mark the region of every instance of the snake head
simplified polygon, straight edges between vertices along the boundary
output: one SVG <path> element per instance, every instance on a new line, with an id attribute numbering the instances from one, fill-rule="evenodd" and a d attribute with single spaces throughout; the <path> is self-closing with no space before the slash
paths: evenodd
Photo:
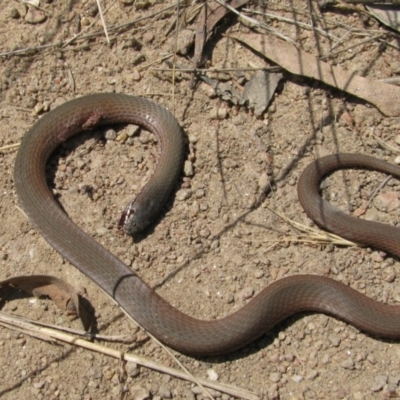
<path id="1" fill-rule="evenodd" d="M 118 223 L 118 229 L 123 230 L 125 234 L 131 235 L 132 236 L 143 231 L 148 227 L 149 223 L 144 220 L 140 217 L 141 213 L 137 209 L 138 206 L 133 202 L 131 202 L 122 213 L 120 219 Z"/>

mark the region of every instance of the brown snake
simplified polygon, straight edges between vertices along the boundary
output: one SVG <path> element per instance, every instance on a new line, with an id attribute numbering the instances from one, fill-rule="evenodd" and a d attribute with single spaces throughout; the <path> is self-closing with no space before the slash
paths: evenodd
<path id="1" fill-rule="evenodd" d="M 159 212 L 169 195 L 180 173 L 184 154 L 182 132 L 177 122 L 167 110 L 149 101 L 140 98 L 114 94 L 100 94 L 87 96 L 68 102 L 41 118 L 24 137 L 16 159 L 15 170 L 15 187 L 22 207 L 36 228 L 51 245 L 66 259 L 91 279 L 118 302 L 120 306 L 144 328 L 165 344 L 186 354 L 209 355 L 225 353 L 246 345 L 289 316 L 302 311 L 316 311 L 335 316 L 373 335 L 390 338 L 400 338 L 400 306 L 382 304 L 341 283 L 322 276 L 302 275 L 287 277 L 272 283 L 238 311 L 221 320 L 203 321 L 187 316 L 169 304 L 150 288 L 129 268 L 73 223 L 55 201 L 47 185 L 45 175 L 46 162 L 56 147 L 68 138 L 85 129 L 100 125 L 124 122 L 141 124 L 157 135 L 160 146 L 160 158 L 153 176 L 136 200 L 127 207 L 121 222 L 126 230 L 135 232 L 146 227 Z M 333 207 L 319 196 L 319 183 L 323 176 L 339 168 L 364 168 L 382 171 L 400 178 L 400 168 L 367 156 L 348 154 L 338 154 L 319 159 L 306 168 L 299 181 L 299 198 L 308 215 L 319 225 L 348 239 L 381 249 L 400 257 L 400 230 L 394 227 L 351 217 Z"/>

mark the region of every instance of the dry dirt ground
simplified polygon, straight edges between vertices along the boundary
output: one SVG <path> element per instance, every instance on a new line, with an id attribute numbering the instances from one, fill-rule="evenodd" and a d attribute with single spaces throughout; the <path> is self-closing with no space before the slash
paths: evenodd
<path id="1" fill-rule="evenodd" d="M 327 276 L 345 283 L 375 299 L 393 304 L 400 300 L 398 260 L 372 249 L 289 241 L 299 233 L 269 210 L 277 211 L 302 224 L 311 225 L 297 199 L 296 184 L 302 170 L 316 157 L 333 152 L 365 153 L 393 162 L 396 156 L 379 146 L 372 133 L 394 146 L 399 127 L 398 118 L 387 118 L 370 105 L 314 82 L 287 75 L 269 110 L 260 119 L 244 108 L 237 110 L 214 96 L 209 86 L 202 83 L 191 89 L 188 74 L 179 74 L 173 84 L 170 73 L 151 72 L 149 63 L 161 68 L 160 58 L 174 49 L 176 7 L 151 16 L 173 5 L 174 1 L 151 1 L 146 9 L 107 0 L 105 20 L 110 27 L 149 17 L 110 33 L 112 44 L 107 46 L 94 1 L 53 0 L 40 5 L 48 14 L 45 22 L 33 24 L 24 21 L 24 6 L 12 0 L 3 0 L 0 10 L 0 118 L 1 122 L 0 147 L 18 143 L 39 117 L 58 104 L 89 93 L 118 92 L 144 96 L 171 109 L 188 136 L 187 156 L 193 163 L 194 175 L 182 178 L 176 190 L 186 190 L 186 195 L 172 202 L 158 224 L 137 242 L 116 232 L 116 223 L 124 206 L 150 177 L 159 150 L 154 140 L 147 132 L 118 142 L 112 130 L 104 140 L 105 129 L 69 142 L 54 154 L 50 166 L 54 190 L 73 221 L 130 266 L 162 296 L 185 313 L 201 319 L 217 319 L 236 310 L 267 285 L 281 277 L 303 273 Z M 400 392 L 400 342 L 375 339 L 334 318 L 317 314 L 305 314 L 291 318 L 247 347 L 222 357 L 196 358 L 173 353 L 193 374 L 251 390 L 266 399 L 385 399 Z M 114 399 L 121 398 L 185 399 L 204 398 L 191 384 L 141 367 L 128 366 L 124 382 L 120 383 L 121 363 L 117 360 L 68 345 L 50 343 L 0 327 L 0 396 L 5 399 Z M 20 211 L 13 184 L 13 171 L 16 149 L 0 152 L 0 249 L 1 279 L 23 274 L 53 274 L 84 290 L 96 311 L 100 335 L 127 335 L 131 343 L 104 343 L 111 347 L 142 355 L 179 369 L 173 358 L 139 330 L 101 290 L 51 248 Z M 399 36 L 389 32 L 374 19 L 352 9 L 319 11 L 314 1 L 311 6 L 320 18 L 313 23 L 340 40 L 333 40 L 289 23 L 270 20 L 264 22 L 298 42 L 303 49 L 315 55 L 344 50 L 326 61 L 374 79 L 390 78 L 399 73 Z M 345 210 L 360 208 L 383 179 L 382 175 L 355 171 L 335 174 L 325 183 L 326 194 Z M 206 51 L 212 68 L 264 67 L 267 63 L 222 34 L 237 31 L 249 31 L 234 18 L 228 18 Z M 21 299 L 8 302 L 2 310 L 58 325 L 80 329 L 80 323 L 63 314 L 48 300 Z M 269 4 L 267 10 L 253 4 L 248 7 L 311 25 L 308 2 L 297 0 Z M 261 207 L 251 209 L 266 176 L 281 177 Z M 85 34 L 100 32 L 70 44 L 20 54 L 7 52 L 65 42 L 79 32 L 78 19 Z M 382 214 L 372 204 L 365 217 L 393 224 L 398 223 L 398 210 Z M 242 91 L 236 72 L 217 75 Z M 352 45 L 381 32 L 388 35 L 374 40 L 350 49 Z M 190 57 L 177 56 L 176 64 L 191 68 Z M 398 191 L 398 181 L 391 180 L 384 190 Z M 114 127 L 123 140 L 128 128 Z M 230 399 L 227 395 L 212 391 L 215 398 Z M 86 185 L 94 189 L 90 197 L 84 189 Z M 198 5 L 190 3 L 181 13 Z"/>

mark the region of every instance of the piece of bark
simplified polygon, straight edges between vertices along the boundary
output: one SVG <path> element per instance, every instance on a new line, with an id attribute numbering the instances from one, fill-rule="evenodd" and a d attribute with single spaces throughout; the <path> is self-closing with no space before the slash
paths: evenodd
<path id="1" fill-rule="evenodd" d="M 85 330 L 89 330 L 94 324 L 90 315 L 90 311 L 83 307 L 82 301 L 83 299 L 71 285 L 60 279 L 49 275 L 24 275 L 20 276 L 16 276 L 0 282 L 0 298 L 4 299 L 12 290 L 16 288 L 36 297 L 47 296 L 52 299 L 61 310 L 66 312 L 69 315 L 77 315 L 81 320 Z M 85 303 L 86 307 L 89 304 L 87 300 Z"/>
<path id="2" fill-rule="evenodd" d="M 216 25 L 230 11 L 225 7 L 215 2 L 211 1 L 212 2 L 207 1 L 204 5 L 196 22 L 195 47 L 193 62 L 194 69 L 202 65 L 202 59 L 204 46 L 211 36 Z M 230 6 L 236 9 L 246 4 L 249 0 L 233 0 L 229 2 Z"/>

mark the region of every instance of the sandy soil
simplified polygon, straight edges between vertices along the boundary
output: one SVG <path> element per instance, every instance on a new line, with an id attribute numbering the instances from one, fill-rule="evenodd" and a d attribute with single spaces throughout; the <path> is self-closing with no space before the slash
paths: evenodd
<path id="1" fill-rule="evenodd" d="M 146 132 L 125 141 L 104 140 L 105 129 L 68 142 L 53 156 L 50 168 L 56 193 L 72 220 L 130 266 L 176 308 L 201 319 L 219 318 L 236 310 L 267 285 L 281 277 L 303 273 L 325 275 L 345 283 L 379 301 L 395 303 L 400 297 L 398 261 L 374 249 L 354 248 L 286 241 L 299 233 L 269 210 L 275 210 L 298 222 L 311 225 L 297 200 L 296 183 L 303 168 L 320 155 L 341 151 L 370 154 L 392 162 L 396 156 L 378 146 L 372 132 L 394 146 L 399 124 L 397 118 L 386 118 L 374 108 L 349 96 L 308 81 L 288 75 L 268 112 L 260 120 L 244 108 L 237 111 L 216 97 L 204 82 L 191 91 L 188 74 L 180 74 L 173 87 L 169 73 L 156 73 L 145 66 L 171 51 L 174 35 L 170 28 L 176 17 L 173 8 L 113 33 L 110 47 L 102 34 L 66 46 L 0 57 L 0 146 L 18 143 L 35 121 L 50 108 L 84 94 L 113 91 L 145 96 L 171 109 L 189 137 L 187 157 L 193 161 L 194 175 L 182 178 L 178 188 L 191 192 L 189 198 L 173 201 L 157 225 L 137 243 L 115 231 L 121 209 L 150 177 L 158 152 L 154 139 Z M 399 388 L 400 343 L 375 339 L 334 318 L 316 314 L 307 314 L 293 317 L 249 346 L 223 357 L 197 358 L 175 355 L 195 376 L 210 377 L 253 391 L 266 399 L 384 399 Z M 119 383 L 120 361 L 68 345 L 52 344 L 0 327 L 0 395 L 5 399 L 104 399 L 124 398 L 183 399 L 204 398 L 191 384 L 139 367 L 129 366 L 125 382 Z M 2 278 L 23 274 L 53 274 L 84 290 L 96 310 L 101 335 L 130 335 L 130 344 L 112 343 L 108 346 L 143 355 L 177 368 L 175 361 L 161 348 L 136 328 L 99 288 L 53 250 L 18 209 L 13 183 L 14 150 L 0 151 L 0 257 Z M 23 21 L 24 6 L 11 0 L 4 0 L 0 12 L 0 52 L 58 43 L 75 36 L 80 16 L 82 29 L 96 18 L 95 2 L 54 1 L 40 5 L 48 14 L 47 20 L 36 25 Z M 398 51 L 383 41 L 398 46 L 398 36 L 391 34 L 381 42 L 371 41 L 339 54 L 328 61 L 377 80 L 399 74 Z M 327 195 L 345 210 L 360 208 L 384 178 L 378 174 L 362 172 L 335 173 L 325 184 Z M 266 62 L 220 34 L 206 50 L 213 68 L 264 66 Z M 43 321 L 80 329 L 79 321 L 70 319 L 47 300 L 21 299 L 8 302 L 3 310 Z M 326 21 L 318 26 L 340 39 L 353 27 L 366 31 L 387 32 L 375 20 L 355 11 L 329 11 L 319 15 Z M 267 21 L 271 26 L 300 43 L 303 49 L 313 54 L 328 54 L 332 41 L 286 23 Z M 147 10 L 114 2 L 105 16 L 108 26 L 120 25 L 157 12 L 174 3 L 169 1 L 152 1 Z M 306 1 L 286 1 L 266 11 L 310 25 Z M 265 181 L 266 172 L 282 177 L 274 186 L 273 193 L 256 209 L 250 208 L 260 193 L 259 184 Z M 381 213 L 372 205 L 366 216 L 396 225 L 399 212 Z M 237 20 L 228 18 L 222 31 L 248 31 Z M 349 34 L 335 50 L 343 50 L 365 38 Z M 220 75 L 241 90 L 235 73 Z M 226 119 L 213 119 L 218 108 L 226 109 Z M 385 191 L 398 191 L 398 182 L 391 180 Z M 188 58 L 179 56 L 176 63 L 191 68 Z M 82 189 L 87 185 L 94 188 L 93 199 Z M 102 30 L 97 21 L 87 32 Z M 213 392 L 215 398 L 230 399 L 227 395 Z M 129 128 L 114 127 L 122 136 Z"/>

